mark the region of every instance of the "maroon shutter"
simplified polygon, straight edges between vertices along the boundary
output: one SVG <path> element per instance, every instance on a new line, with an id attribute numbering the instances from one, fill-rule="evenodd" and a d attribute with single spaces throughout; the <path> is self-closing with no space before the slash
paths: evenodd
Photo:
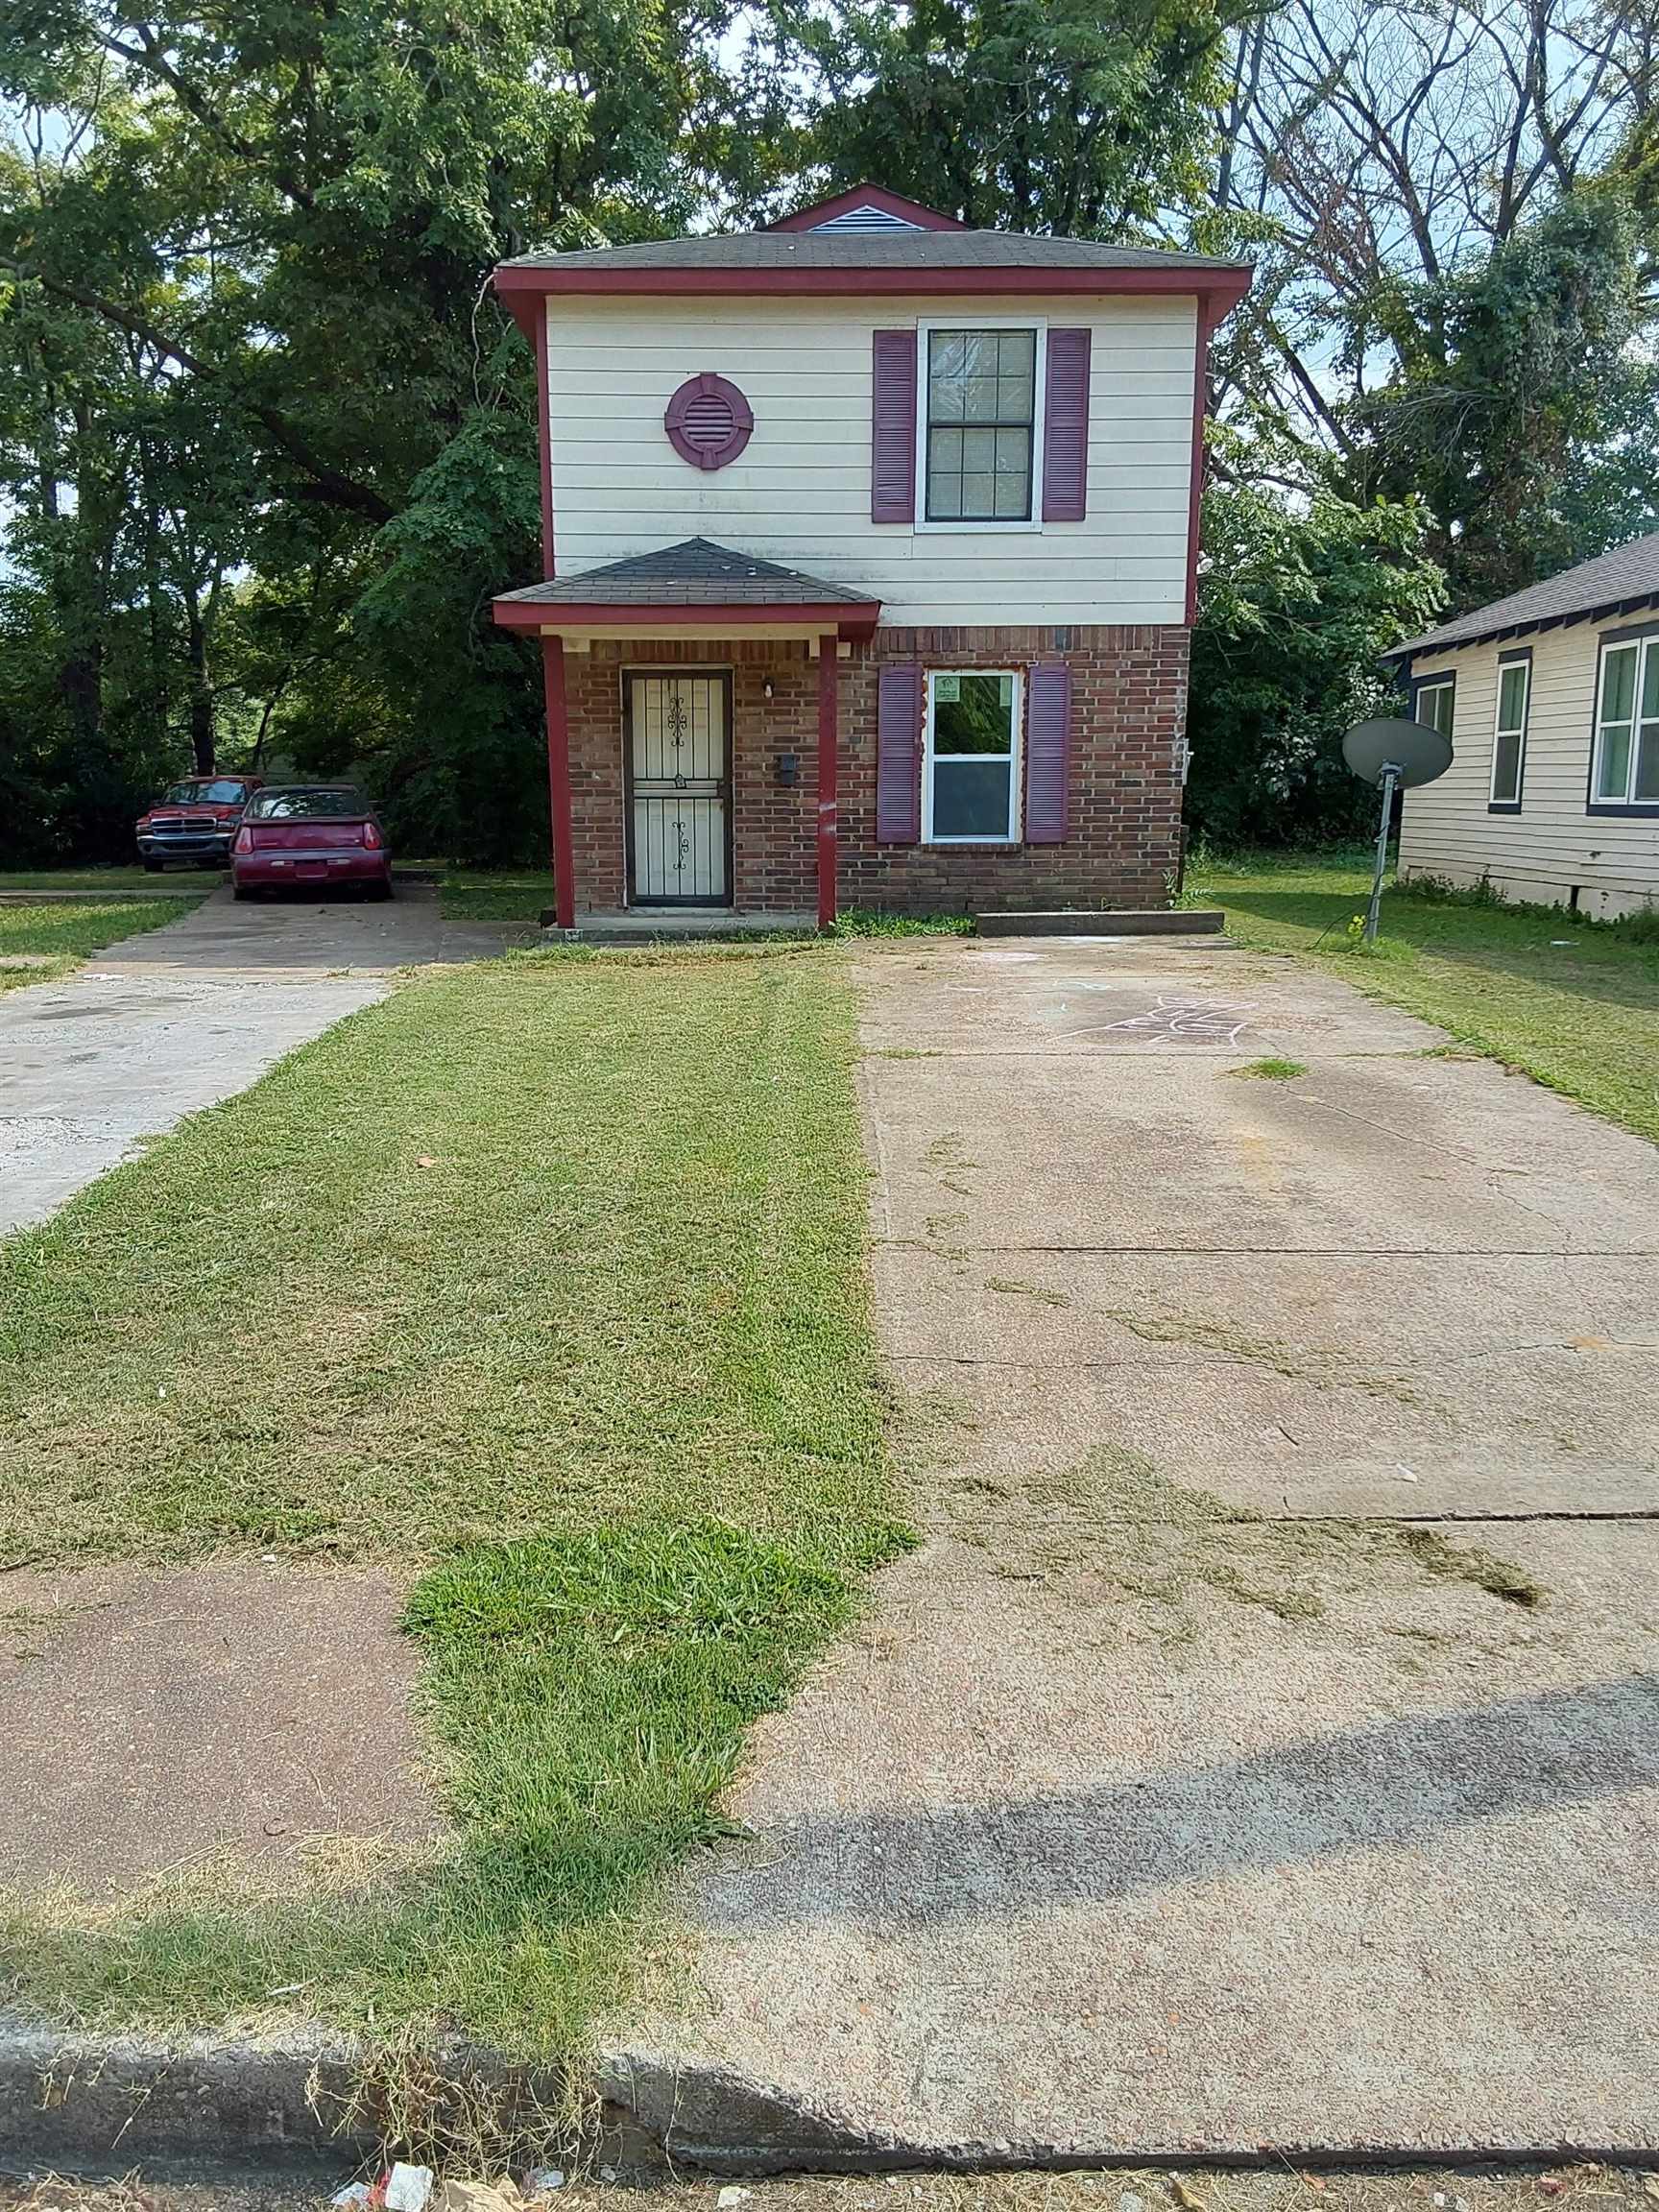
<path id="1" fill-rule="evenodd" d="M 1050 328 L 1047 334 L 1046 379 L 1043 515 L 1044 521 L 1080 521 L 1086 517 L 1091 355 L 1091 331 L 1086 328 Z"/>
<path id="2" fill-rule="evenodd" d="M 914 844 L 919 841 L 923 671 L 918 663 L 883 665 L 878 675 L 878 722 L 877 835 L 881 843 Z"/>
<path id="3" fill-rule="evenodd" d="M 1024 838 L 1027 843 L 1047 844 L 1063 842 L 1068 832 L 1071 708 L 1070 667 L 1064 661 L 1032 666 L 1028 677 L 1026 717 L 1026 791 Z"/>
<path id="4" fill-rule="evenodd" d="M 873 334 L 873 435 L 871 517 L 877 523 L 913 522 L 915 512 L 917 378 L 917 332 L 912 329 L 877 329 Z"/>

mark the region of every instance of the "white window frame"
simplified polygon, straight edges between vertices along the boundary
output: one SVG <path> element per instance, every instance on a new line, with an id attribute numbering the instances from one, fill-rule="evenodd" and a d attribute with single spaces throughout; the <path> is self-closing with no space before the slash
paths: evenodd
<path id="1" fill-rule="evenodd" d="M 917 353 L 918 368 L 915 506 L 914 529 L 918 534 L 1042 533 L 1047 322 L 1045 317 L 1022 316 L 957 317 L 919 321 Z M 1031 492 L 1031 513 L 1028 518 L 976 520 L 952 518 L 927 518 L 927 475 L 930 442 L 928 370 L 931 333 L 1007 329 L 1034 333 L 1034 371 Z"/>
<path id="2" fill-rule="evenodd" d="M 1023 672 L 1015 668 L 932 668 L 925 672 L 922 843 L 934 846 L 1013 846 L 1021 843 L 1024 695 Z M 996 677 L 1012 679 L 1011 747 L 1009 757 L 1009 803 L 1007 834 L 935 835 L 933 829 L 935 760 L 979 762 L 998 757 L 977 754 L 937 756 L 934 743 L 936 681 L 941 677 Z"/>
<path id="3" fill-rule="evenodd" d="M 1639 762 L 1641 734 L 1645 722 L 1654 719 L 1642 714 L 1642 703 L 1650 655 L 1659 655 L 1659 632 L 1603 639 L 1599 657 L 1596 679 L 1593 743 L 1588 801 L 1589 811 L 1643 817 L 1659 813 L 1659 799 L 1636 796 L 1634 787 Z M 1608 666 L 1614 656 L 1625 651 L 1636 655 L 1624 791 L 1623 796 L 1607 796 L 1600 789 L 1605 733 L 1609 727 L 1624 728 L 1623 722 L 1610 723 L 1603 713 Z"/>
<path id="4" fill-rule="evenodd" d="M 1489 807 L 1507 812 L 1520 810 L 1523 802 L 1532 674 L 1531 655 L 1527 652 L 1498 660 L 1495 691 L 1492 762 L 1489 783 Z M 1498 738 L 1511 735 L 1518 737 L 1515 789 L 1512 797 L 1501 796 L 1497 788 Z M 1519 727 L 1505 727 L 1501 721 L 1504 677 L 1511 668 L 1521 668 L 1524 678 Z"/>
<path id="5" fill-rule="evenodd" d="M 1425 695 L 1443 689 L 1450 692 L 1452 697 L 1452 718 L 1455 724 L 1456 702 L 1456 673 L 1451 670 L 1417 680 L 1412 686 L 1411 704 L 1413 719 L 1423 723 L 1426 719 L 1421 710 Z M 1453 741 L 1451 733 L 1446 733 L 1449 742 Z"/>

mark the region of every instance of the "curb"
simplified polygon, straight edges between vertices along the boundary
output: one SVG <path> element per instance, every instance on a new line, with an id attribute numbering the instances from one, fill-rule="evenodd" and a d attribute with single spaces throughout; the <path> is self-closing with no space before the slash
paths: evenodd
<path id="1" fill-rule="evenodd" d="M 814 2100 L 717 2068 L 635 2053 L 605 2054 L 595 2073 L 596 2127 L 576 2151 L 551 2137 L 548 2115 L 561 2108 L 563 2084 L 551 2074 L 469 2046 L 439 2054 L 457 2116 L 488 2109 L 492 2155 L 515 2165 L 559 2155 L 626 2183 L 665 2178 L 686 2170 L 728 2175 L 958 2173 L 1135 2167 L 1243 2171 L 1310 2167 L 1356 2172 L 1482 2165 L 1522 2170 L 1581 2161 L 1649 2170 L 1659 2165 L 1659 2143 L 1454 2139 L 1385 2142 L 1206 2143 L 1172 2133 L 1166 2141 L 949 2138 L 860 2125 Z M 343 2128 L 328 2115 L 350 2109 L 362 2048 L 349 2037 L 297 2036 L 263 2041 L 72 2035 L 0 2019 L 0 2171 L 47 2169 L 76 2175 L 281 2176 L 344 2178 L 402 2147 L 423 2159 L 442 2150 L 444 2110 L 432 2111 L 433 2136 L 400 2147 L 366 2120 Z"/>

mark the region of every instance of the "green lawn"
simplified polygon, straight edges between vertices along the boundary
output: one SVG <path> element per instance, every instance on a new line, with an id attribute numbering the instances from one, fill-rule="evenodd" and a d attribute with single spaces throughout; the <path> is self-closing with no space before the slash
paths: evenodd
<path id="1" fill-rule="evenodd" d="M 58 979 L 88 956 L 127 937 L 149 930 L 179 918 L 200 902 L 201 893 L 185 893 L 177 898 L 139 900 L 109 899 L 20 905 L 0 903 L 0 991 Z"/>
<path id="2" fill-rule="evenodd" d="M 440 2017 L 519 2049 L 567 2051 L 652 1949 L 653 1903 L 662 1873 L 709 1824 L 750 1719 L 778 1703 L 854 1602 L 861 1571 L 906 1540 L 892 1519 L 866 1271 L 865 1174 L 853 1090 L 854 1013 L 844 960 L 830 947 L 785 951 L 528 955 L 413 980 L 83 1193 L 50 1222 L 0 1245 L 0 1561 L 275 1550 L 319 1560 L 378 1558 L 405 1572 L 457 1839 L 437 1857 L 286 1896 L 169 1891 L 139 1911 L 14 1911 L 4 1933 L 21 1994 L 57 2016 L 214 2022 L 270 2011 L 269 1992 L 301 1985 L 308 2011 L 381 2032 Z"/>
<path id="3" fill-rule="evenodd" d="M 1502 1060 L 1638 1134 L 1659 1142 L 1659 943 L 1641 941 L 1647 930 L 1633 926 L 1595 926 L 1560 912 L 1425 896 L 1406 888 L 1385 891 L 1377 953 L 1355 948 L 1348 933 L 1352 919 L 1364 911 L 1370 885 L 1369 855 L 1343 854 L 1333 857 L 1252 856 L 1233 862 L 1205 857 L 1190 866 L 1185 895 L 1190 903 L 1222 905 L 1230 931 L 1251 946 L 1320 959 L 1367 993 L 1436 1023 L 1465 1045 Z"/>

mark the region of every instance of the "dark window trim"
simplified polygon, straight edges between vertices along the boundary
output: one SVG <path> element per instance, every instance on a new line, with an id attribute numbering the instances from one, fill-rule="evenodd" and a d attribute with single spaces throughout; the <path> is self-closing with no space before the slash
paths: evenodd
<path id="1" fill-rule="evenodd" d="M 1494 704 L 1492 769 L 1489 774 L 1487 812 L 1503 814 L 1520 814 L 1523 810 L 1532 696 L 1533 648 L 1524 647 L 1502 652 L 1498 655 Z M 1513 799 L 1497 799 L 1491 796 L 1497 762 L 1498 716 L 1501 708 L 1503 672 L 1505 666 L 1524 665 L 1527 671 L 1524 710 L 1520 733 L 1520 748 L 1517 765 L 1516 794 Z"/>
<path id="2" fill-rule="evenodd" d="M 1413 720 L 1420 719 L 1418 709 L 1422 693 L 1427 690 L 1446 686 L 1452 689 L 1454 727 L 1455 718 L 1457 679 L 1455 670 L 1447 670 L 1429 676 L 1412 678 L 1409 694 L 1410 715 Z"/>
<path id="3" fill-rule="evenodd" d="M 929 524 L 973 527 L 991 525 L 1029 525 L 1039 522 L 1036 498 L 1038 448 L 1037 391 L 1044 375 L 1039 357 L 1044 350 L 1045 329 L 1041 325 L 983 325 L 929 323 L 921 334 L 924 342 L 919 348 L 921 397 L 919 435 L 922 483 L 921 519 Z M 1032 414 L 1028 422 L 934 422 L 931 412 L 932 386 L 931 364 L 934 338 L 944 335 L 1000 336 L 1012 330 L 1032 338 Z M 936 515 L 932 508 L 932 438 L 936 428 L 964 430 L 1025 430 L 1027 449 L 1025 510 L 1018 516 Z"/>
<path id="4" fill-rule="evenodd" d="M 1659 803 L 1645 801 L 1611 801 L 1597 797 L 1596 788 L 1604 658 L 1609 649 L 1638 643 L 1645 638 L 1659 637 L 1659 621 L 1599 634 L 1593 685 L 1586 781 L 1586 817 L 1615 820 L 1659 820 Z M 1632 706 L 1631 746 L 1633 761 L 1639 742 L 1642 667 L 1639 654 L 1636 684 Z"/>

